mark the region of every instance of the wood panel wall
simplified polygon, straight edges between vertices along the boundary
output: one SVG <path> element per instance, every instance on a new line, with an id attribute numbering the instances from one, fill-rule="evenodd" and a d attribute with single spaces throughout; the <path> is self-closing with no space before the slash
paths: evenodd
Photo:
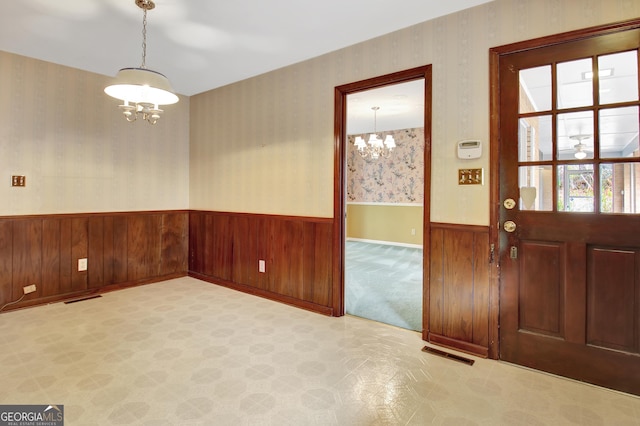
<path id="1" fill-rule="evenodd" d="M 5 308 L 5 310 L 80 296 L 88 293 L 187 275 L 188 211 L 183 211 L 106 213 L 0 217 L 0 306 L 18 299 L 23 293 L 23 287 L 35 283 L 37 291 L 29 294 L 18 304 Z M 83 272 L 78 272 L 78 260 L 82 258 L 88 258 L 88 270 Z"/>
<path id="2" fill-rule="evenodd" d="M 333 219 L 202 211 L 191 211 L 189 223 L 189 274 L 197 278 L 328 315 L 337 314 L 332 307 L 332 245 Z M 265 273 L 258 271 L 258 260 L 265 260 Z"/>
<path id="3" fill-rule="evenodd" d="M 489 336 L 490 272 L 490 248 L 488 227 L 431 223 L 430 260 L 430 269 L 428 319 L 429 329 L 427 341 L 484 356 L 488 356 L 490 343 Z"/>

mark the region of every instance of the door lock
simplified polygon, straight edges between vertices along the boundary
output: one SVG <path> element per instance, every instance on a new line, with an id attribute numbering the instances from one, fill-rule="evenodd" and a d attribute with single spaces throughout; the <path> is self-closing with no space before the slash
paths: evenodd
<path id="1" fill-rule="evenodd" d="M 514 221 L 509 220 L 503 223 L 503 229 L 507 232 L 511 233 L 515 231 L 517 227 L 517 226 Z"/>
<path id="2" fill-rule="evenodd" d="M 516 205 L 516 201 L 511 198 L 508 198 L 504 200 L 503 204 L 505 208 L 509 210 L 513 209 Z"/>

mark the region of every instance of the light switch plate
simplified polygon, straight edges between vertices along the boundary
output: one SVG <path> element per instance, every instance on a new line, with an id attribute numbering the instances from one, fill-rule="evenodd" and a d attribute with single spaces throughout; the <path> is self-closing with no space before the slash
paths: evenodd
<path id="1" fill-rule="evenodd" d="M 483 185 L 483 168 L 475 168 L 473 169 L 458 169 L 458 185 Z"/>
<path id="2" fill-rule="evenodd" d="M 26 176 L 22 175 L 12 175 L 11 184 L 12 187 L 25 187 L 26 185 Z"/>

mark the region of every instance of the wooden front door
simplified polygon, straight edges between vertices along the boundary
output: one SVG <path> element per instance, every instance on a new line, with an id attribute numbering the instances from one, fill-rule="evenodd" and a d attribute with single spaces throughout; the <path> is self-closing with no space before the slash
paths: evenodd
<path id="1" fill-rule="evenodd" d="M 500 48 L 494 66 L 499 75 L 495 107 L 499 109 L 498 143 L 499 181 L 497 206 L 500 273 L 500 359 L 591 383 L 640 395 L 640 153 L 638 139 L 640 112 L 638 71 L 640 38 L 639 22 L 533 41 L 538 46 L 512 45 L 514 50 Z"/>

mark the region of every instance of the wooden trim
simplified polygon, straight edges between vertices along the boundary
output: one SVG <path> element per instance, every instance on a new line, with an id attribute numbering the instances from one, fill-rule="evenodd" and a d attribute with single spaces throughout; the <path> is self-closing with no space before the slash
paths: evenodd
<path id="1" fill-rule="evenodd" d="M 499 56 L 511 54 L 542 47 L 547 47 L 567 42 L 596 37 L 609 34 L 640 28 L 640 19 L 636 18 L 627 21 L 623 21 L 599 26 L 585 28 L 523 41 L 495 47 L 490 49 L 490 54 L 495 54 Z M 491 118 L 496 118 L 492 113 Z"/>
<path id="2" fill-rule="evenodd" d="M 333 218 L 302 216 L 281 215 L 273 214 L 252 213 L 244 212 L 231 212 L 207 210 L 187 210 L 188 213 L 205 213 L 211 215 L 226 216 L 243 217 L 257 219 L 264 219 L 264 218 L 288 221 L 296 220 L 295 221 L 332 224 L 334 220 Z"/>
<path id="3" fill-rule="evenodd" d="M 0 216 L 0 220 L 5 219 L 14 220 L 48 218 L 46 219 L 67 218 L 79 218 L 103 216 L 116 217 L 125 216 L 158 214 L 177 213 L 188 213 L 191 211 L 187 209 L 183 209 L 179 210 L 159 210 L 137 211 L 98 212 L 74 213 L 37 214 L 25 215 L 18 215 Z"/>
<path id="4" fill-rule="evenodd" d="M 433 229 L 447 229 L 466 232 L 474 232 L 485 233 L 489 231 L 489 226 L 476 225 L 456 224 L 445 223 L 431 222 L 430 226 Z"/>
<path id="5" fill-rule="evenodd" d="M 429 342 L 463 352 L 482 357 L 487 359 L 488 355 L 488 351 L 487 348 L 482 346 L 476 345 L 472 343 L 464 342 L 454 339 L 453 339 L 433 333 L 429 333 Z"/>
<path id="6" fill-rule="evenodd" d="M 187 274 L 191 277 L 234 290 L 253 295 L 292 306 L 328 316 L 334 316 L 333 309 L 330 307 L 324 306 L 310 302 L 276 293 L 270 291 L 239 283 L 226 280 L 221 280 L 196 272 L 191 271 Z"/>
<path id="7" fill-rule="evenodd" d="M 430 186 L 431 160 L 431 147 L 432 87 L 432 65 L 418 67 L 335 87 L 334 94 L 335 98 L 334 107 L 334 207 L 332 308 L 336 316 L 344 315 L 344 243 L 345 229 L 344 218 L 346 197 L 344 184 L 346 176 L 346 99 L 349 94 L 400 83 L 422 79 L 425 80 L 424 96 L 425 100 L 424 111 L 424 175 L 425 185 L 424 189 L 423 244 L 423 260 L 429 260 L 429 230 L 431 190 Z M 423 338 L 427 337 L 428 323 L 428 286 L 429 268 L 428 261 L 423 261 Z"/>
<path id="8" fill-rule="evenodd" d="M 155 283 L 187 276 L 187 272 L 180 272 L 156 277 L 107 285 L 103 287 L 54 295 L 27 301 L 14 305 L 17 307 L 8 307 L 0 313 L 0 314 L 15 310 L 19 310 L 39 306 L 85 298 L 88 296 L 98 295 L 129 288 Z"/>

